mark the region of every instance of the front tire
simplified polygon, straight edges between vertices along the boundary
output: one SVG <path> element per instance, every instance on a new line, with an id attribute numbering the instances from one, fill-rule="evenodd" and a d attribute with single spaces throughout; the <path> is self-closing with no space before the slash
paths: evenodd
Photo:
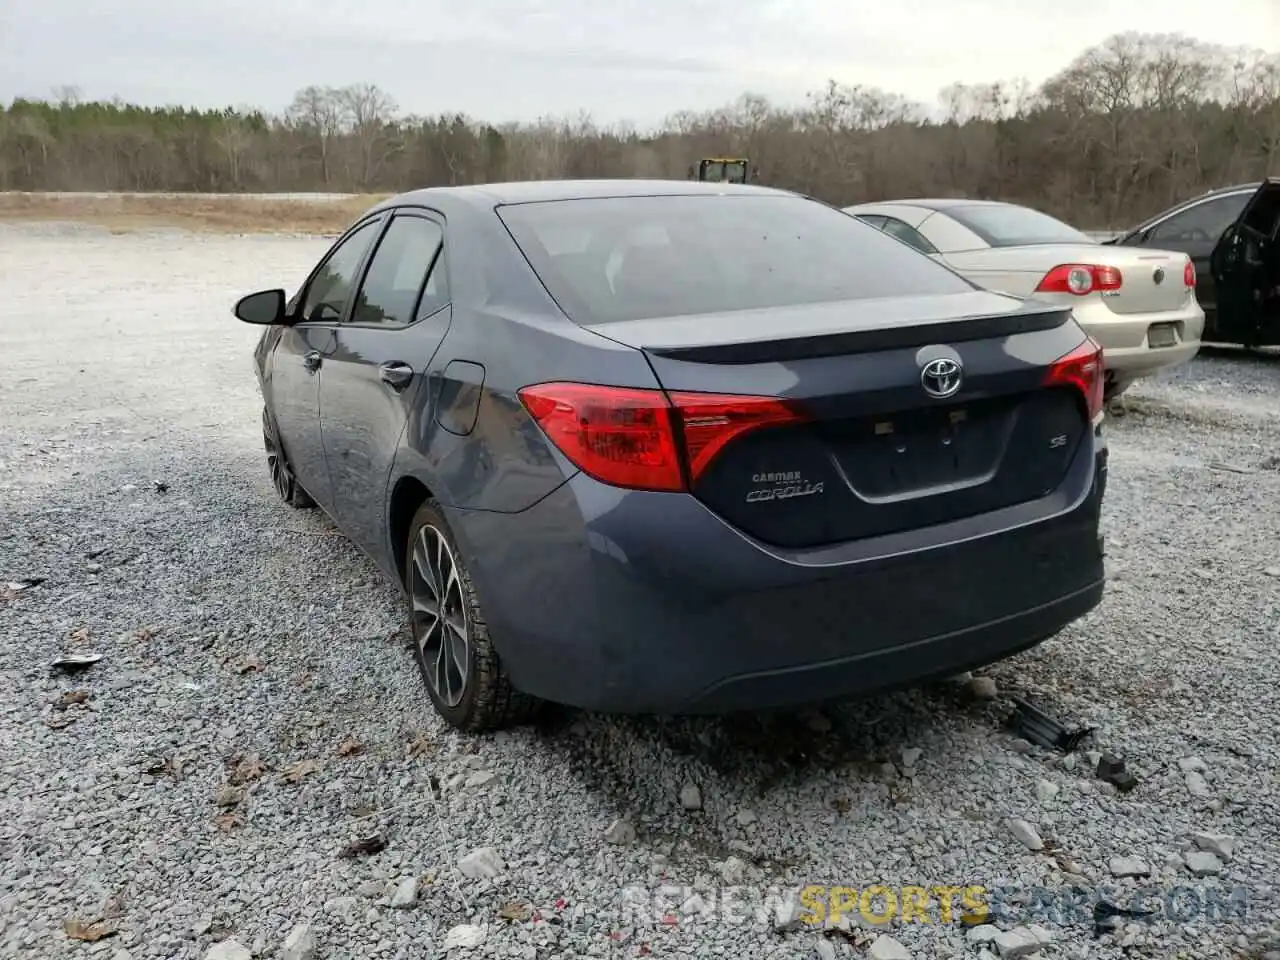
<path id="1" fill-rule="evenodd" d="M 467 733 L 487 731 L 530 720 L 536 715 L 541 702 L 514 689 L 493 645 L 469 574 L 438 503 L 429 499 L 419 508 L 410 525 L 405 554 L 405 581 L 415 656 L 427 693 L 437 713 L 450 725 Z"/>
<path id="2" fill-rule="evenodd" d="M 273 486 L 279 498 L 285 503 L 295 508 L 302 509 L 314 507 L 315 503 L 297 481 L 287 457 L 279 440 L 274 423 L 265 405 L 262 416 L 264 445 Z"/>

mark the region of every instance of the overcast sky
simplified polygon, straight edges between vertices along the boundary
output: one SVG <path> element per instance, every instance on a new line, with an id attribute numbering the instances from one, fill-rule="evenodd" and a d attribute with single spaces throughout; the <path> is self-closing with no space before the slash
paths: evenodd
<path id="1" fill-rule="evenodd" d="M 717 107 L 749 89 L 789 103 L 832 78 L 890 89 L 929 103 L 950 81 L 979 82 L 1023 75 L 1037 83 L 1067 64 L 1081 50 L 1115 32 L 1176 30 L 1210 43 L 1280 48 L 1280 0 L 876 0 L 646 0 L 300 0 L 0 0 L 0 99 L 48 95 L 56 85 L 75 85 L 89 98 L 119 96 L 135 102 L 283 107 L 300 86 L 370 81 L 388 90 L 405 110 L 427 113 L 458 110 L 493 122 L 589 111 L 597 121 L 634 120 L 646 126 L 679 109 Z"/>

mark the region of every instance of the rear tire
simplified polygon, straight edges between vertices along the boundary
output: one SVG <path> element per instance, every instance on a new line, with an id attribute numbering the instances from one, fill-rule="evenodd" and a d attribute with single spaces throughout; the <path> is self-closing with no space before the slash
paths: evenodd
<path id="1" fill-rule="evenodd" d="M 268 466 L 273 485 L 279 498 L 288 505 L 298 509 L 313 508 L 316 504 L 297 481 L 279 438 L 268 409 L 264 406 L 262 417 L 264 445 L 266 450 Z"/>
<path id="2" fill-rule="evenodd" d="M 417 511 L 409 527 L 404 574 L 415 657 L 429 697 L 437 713 L 454 729 L 474 733 L 493 730 L 535 719 L 543 702 L 514 689 L 493 644 L 471 580 L 438 501 L 428 499 Z"/>

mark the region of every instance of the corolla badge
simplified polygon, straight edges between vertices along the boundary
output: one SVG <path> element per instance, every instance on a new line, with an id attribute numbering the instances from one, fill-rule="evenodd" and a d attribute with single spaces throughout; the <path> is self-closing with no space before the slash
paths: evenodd
<path id="1" fill-rule="evenodd" d="M 922 367 L 920 376 L 923 389 L 931 398 L 944 399 L 954 395 L 960 390 L 963 379 L 962 367 L 958 361 L 943 356 L 930 361 Z"/>

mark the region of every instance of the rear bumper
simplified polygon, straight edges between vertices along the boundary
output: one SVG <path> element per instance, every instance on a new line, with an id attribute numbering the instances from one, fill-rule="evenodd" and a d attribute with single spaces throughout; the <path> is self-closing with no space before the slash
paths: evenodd
<path id="1" fill-rule="evenodd" d="M 1149 375 L 1190 361 L 1199 350 L 1205 322 L 1204 313 L 1192 297 L 1187 306 L 1174 311 L 1126 315 L 1112 313 L 1103 303 L 1074 310 L 1076 321 L 1103 347 L 1105 367 L 1118 379 L 1126 380 Z M 1175 324 L 1180 341 L 1174 346 L 1153 348 L 1148 344 L 1148 331 L 1153 324 Z"/>
<path id="2" fill-rule="evenodd" d="M 745 538 L 689 496 L 619 491 L 579 475 L 521 515 L 452 511 L 450 518 L 469 563 L 493 639 L 516 686 L 541 698 L 588 709 L 645 713 L 710 713 L 789 707 L 869 693 L 979 666 L 1034 645 L 1099 604 L 1104 586 L 1098 523 L 1107 455 L 1089 439 L 1081 448 L 1064 489 L 1038 502 L 938 527 L 808 551 L 778 551 Z"/>

